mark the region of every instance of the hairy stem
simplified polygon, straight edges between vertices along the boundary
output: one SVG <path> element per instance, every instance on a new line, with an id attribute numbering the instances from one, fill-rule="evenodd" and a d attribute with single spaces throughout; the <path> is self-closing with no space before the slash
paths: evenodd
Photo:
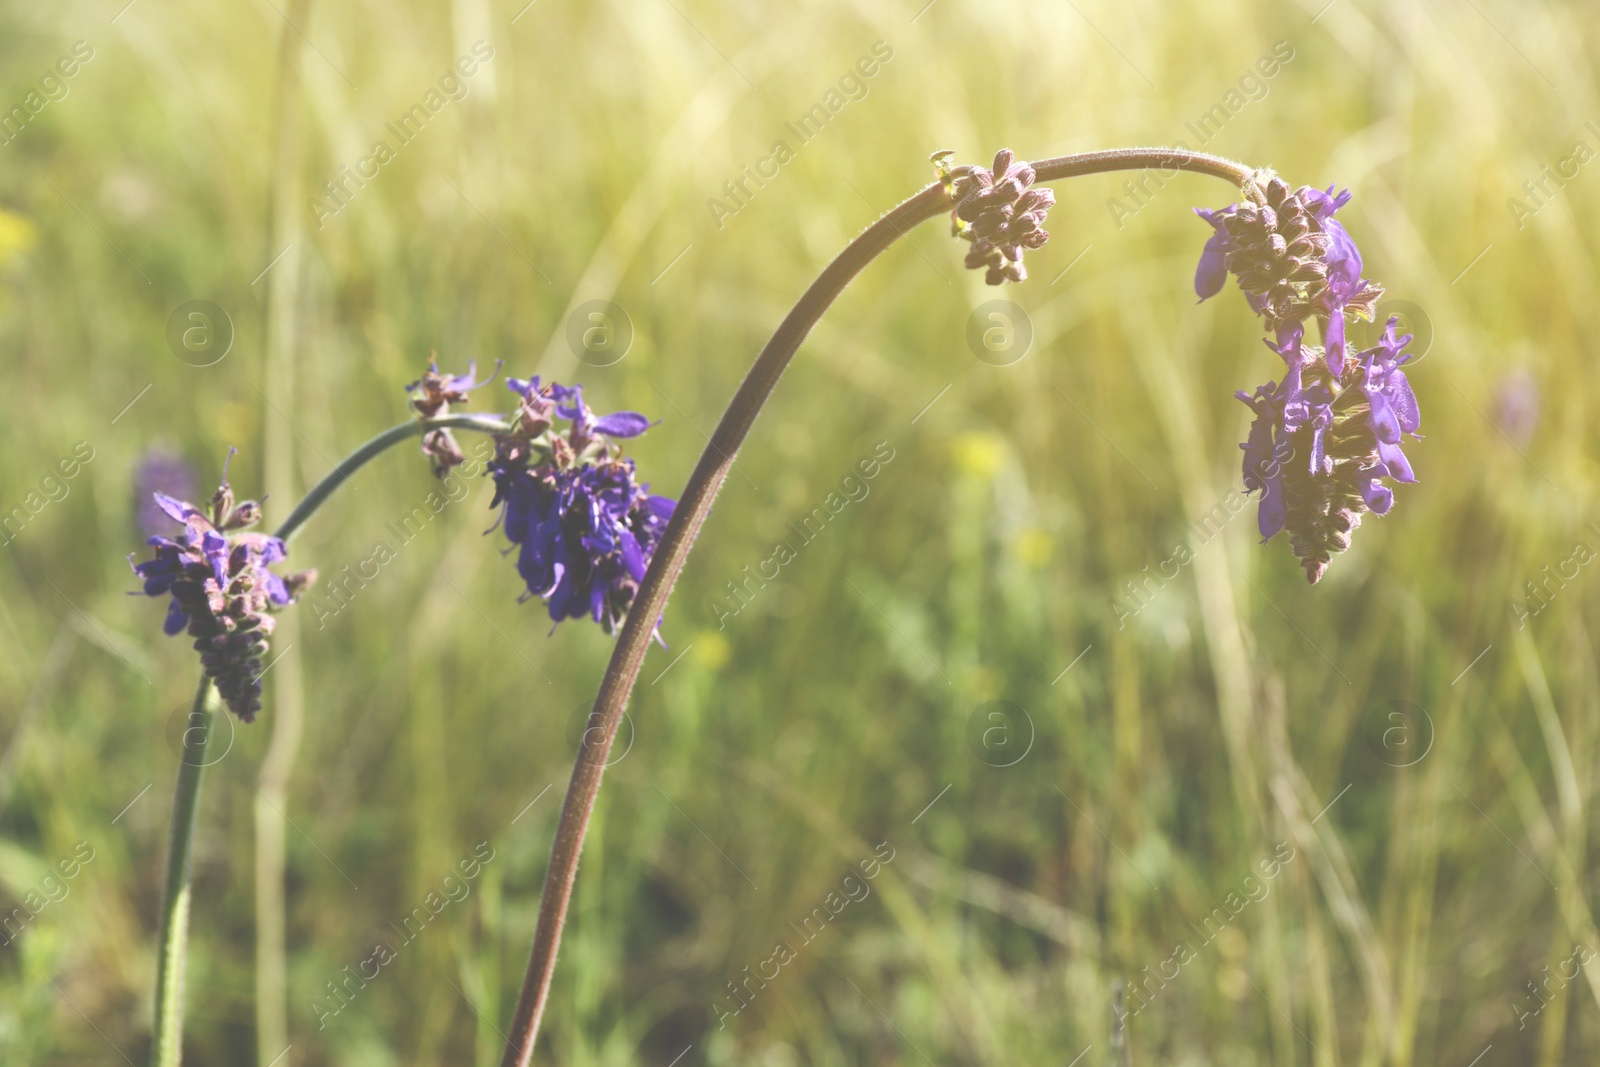
<path id="1" fill-rule="evenodd" d="M 183 736 L 183 746 L 171 821 L 158 944 L 158 969 L 155 1003 L 155 1031 L 152 1058 L 153 1067 L 176 1067 L 181 1062 L 182 1048 L 184 975 L 191 888 L 190 879 L 192 849 L 200 789 L 206 761 L 205 754 L 218 700 L 208 677 L 202 674 Z"/>
<path id="2" fill-rule="evenodd" d="M 945 184 L 936 182 L 882 216 L 846 247 L 821 273 L 782 322 L 749 370 L 696 465 L 659 544 L 619 636 L 589 718 L 587 738 L 598 738 L 592 749 L 587 739 L 575 762 L 552 847 L 529 964 L 501 1067 L 526 1067 L 530 1063 L 542 1014 L 548 998 L 559 942 L 573 888 L 581 848 L 612 742 L 656 625 L 696 537 L 743 441 L 792 356 L 828 307 L 867 264 L 911 228 L 954 207 Z M 1039 183 L 1101 172 L 1157 168 L 1211 175 L 1241 187 L 1252 175 L 1254 169 L 1223 158 L 1176 149 L 1134 148 L 1071 155 L 1033 162 Z"/>
<path id="3" fill-rule="evenodd" d="M 510 429 L 509 423 L 499 417 L 480 415 L 454 414 L 425 419 L 414 419 L 386 430 L 362 445 L 342 461 L 307 494 L 275 532 L 275 536 L 287 542 L 336 490 L 349 480 L 356 471 L 378 455 L 408 438 L 421 435 L 433 429 L 451 428 L 491 434 L 504 434 Z"/>

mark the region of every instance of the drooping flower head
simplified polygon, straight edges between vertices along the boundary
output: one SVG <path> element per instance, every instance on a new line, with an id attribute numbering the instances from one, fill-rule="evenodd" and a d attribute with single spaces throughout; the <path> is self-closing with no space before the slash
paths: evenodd
<path id="1" fill-rule="evenodd" d="M 426 419 L 449 413 L 451 403 L 465 403 L 469 392 L 492 380 L 476 381 L 476 362 L 471 362 L 465 375 L 441 375 L 436 362 L 430 359 L 429 368 L 422 378 L 406 386 L 406 391 L 412 395 L 412 406 Z M 464 455 L 448 428 L 432 429 L 423 436 L 422 451 L 433 464 L 435 475 L 442 478 L 454 467 L 464 462 Z"/>
<path id="2" fill-rule="evenodd" d="M 524 598 L 543 598 L 553 621 L 588 616 L 612 634 L 626 615 L 676 502 L 648 493 L 648 486 L 637 481 L 634 461 L 620 458 L 616 439 L 637 437 L 651 425 L 644 416 L 631 411 L 598 416 L 587 407 L 580 387 L 543 382 L 537 376 L 527 380 L 510 379 L 508 386 L 521 399 L 511 432 L 497 438 L 495 458 L 488 467 L 497 489 L 492 506 L 501 508 L 500 525 L 517 552 L 517 569 L 527 588 Z"/>
<path id="3" fill-rule="evenodd" d="M 935 153 L 932 159 L 957 205 L 952 212 L 952 233 L 971 243 L 964 265 L 969 269 L 985 269 L 985 282 L 990 285 L 1023 281 L 1027 276 L 1023 263 L 1024 250 L 1041 248 L 1051 235 L 1042 227 L 1048 211 L 1055 203 L 1054 192 L 1047 188 L 1029 188 L 1037 177 L 1031 164 L 1016 160 L 1010 149 L 999 150 L 990 169 L 970 166 L 949 167 L 945 160 L 949 152 Z"/>
<path id="4" fill-rule="evenodd" d="M 260 709 L 262 658 L 275 623 L 269 612 L 291 603 L 315 578 L 315 570 L 281 577 L 267 568 L 287 556 L 282 539 L 258 533 L 237 532 L 259 521 L 262 511 L 255 500 L 235 504 L 225 465 L 222 483 L 213 496 L 208 512 L 159 491 L 152 496 L 161 512 L 184 527 L 176 540 L 155 534 L 147 542 L 156 549 L 154 558 L 132 566 L 144 584 L 143 595 L 169 598 L 164 630 L 169 636 L 187 630 L 200 654 L 204 672 L 214 681 L 228 709 L 249 723 Z"/>
<path id="5" fill-rule="evenodd" d="M 1243 448 L 1245 491 L 1262 493 L 1257 522 L 1264 541 L 1284 530 L 1311 583 L 1321 579 L 1333 554 L 1346 549 L 1363 513 L 1387 514 L 1394 494 L 1385 481 L 1412 482 L 1416 478 L 1400 446 L 1403 434 L 1415 435 L 1420 423 L 1416 401 L 1403 369 L 1411 336 L 1396 336 L 1398 319 L 1391 316 L 1377 345 L 1350 358 L 1346 350 L 1347 315 L 1369 320 L 1383 290 L 1361 276 L 1362 258 L 1347 230 L 1332 216 L 1351 199 L 1349 193 L 1303 187 L 1294 191 L 1270 173 L 1262 172 L 1246 184 L 1243 201 L 1218 210 L 1195 209 L 1214 228 L 1195 273 L 1195 289 L 1202 301 L 1218 293 L 1231 273 L 1274 339 L 1266 343 L 1285 363 L 1283 379 L 1237 395 L 1256 415 Z M 1320 325 L 1323 344 L 1306 343 L 1307 323 Z"/>

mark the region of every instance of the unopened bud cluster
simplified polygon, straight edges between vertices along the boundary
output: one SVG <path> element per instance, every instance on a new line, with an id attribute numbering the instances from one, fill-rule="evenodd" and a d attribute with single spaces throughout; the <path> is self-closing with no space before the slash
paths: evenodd
<path id="1" fill-rule="evenodd" d="M 1031 188 L 1037 174 L 1030 164 L 1017 160 L 1009 148 L 997 152 L 992 167 L 949 167 L 945 161 L 949 153 L 935 153 L 933 160 L 957 205 L 952 212 L 952 233 L 972 244 L 964 261 L 967 269 L 984 269 L 987 285 L 1024 281 L 1027 275 L 1023 262 L 1024 250 L 1041 248 L 1051 235 L 1043 227 L 1047 211 L 1055 204 L 1054 192 L 1047 188 Z"/>

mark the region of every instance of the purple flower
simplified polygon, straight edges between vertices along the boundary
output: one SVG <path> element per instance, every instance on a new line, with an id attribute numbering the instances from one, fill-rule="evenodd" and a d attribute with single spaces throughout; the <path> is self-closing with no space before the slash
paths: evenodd
<path id="1" fill-rule="evenodd" d="M 639 436 L 652 425 L 645 416 L 636 412 L 626 411 L 596 417 L 584 404 L 581 386 L 564 387 L 551 382 L 551 394 L 559 401 L 555 409 L 557 416 L 572 421 L 568 436 L 568 443 L 575 453 L 582 454 L 590 443 L 603 437 L 628 438 Z M 538 377 L 534 377 L 532 387 L 537 388 Z"/>
<path id="2" fill-rule="evenodd" d="M 1317 308 L 1318 318 L 1325 323 L 1324 336 L 1330 371 L 1336 376 L 1342 372 L 1346 331 L 1345 312 L 1349 312 L 1369 320 L 1383 291 L 1362 277 L 1363 261 L 1357 246 L 1342 224 L 1333 218 L 1334 213 L 1350 201 L 1353 195 L 1347 190 L 1334 195 L 1334 185 L 1324 191 L 1303 186 L 1296 194 L 1331 238 L 1323 259 L 1328 268 L 1327 287 L 1320 296 Z"/>
<path id="3" fill-rule="evenodd" d="M 1384 481 L 1415 482 L 1411 465 L 1400 448 L 1403 435 L 1414 435 L 1421 425 L 1416 400 L 1402 367 L 1411 357 L 1404 349 L 1412 337 L 1396 334 L 1397 318 L 1390 319 L 1378 344 L 1342 365 L 1341 375 L 1332 375 L 1316 346 L 1303 346 L 1298 338 L 1281 345 L 1268 344 L 1286 360 L 1284 380 L 1260 386 L 1254 394 L 1235 393 L 1256 414 L 1245 443 L 1244 484 L 1247 492 L 1263 492 L 1257 521 L 1264 540 L 1286 530 L 1292 548 L 1313 584 L 1324 574 L 1332 554 L 1345 550 L 1363 512 L 1387 514 L 1393 505 L 1393 489 Z M 1307 456 L 1305 462 L 1293 462 L 1295 455 Z"/>
<path id="4" fill-rule="evenodd" d="M 1405 373 L 1398 368 L 1411 357 L 1401 351 L 1412 339 L 1411 335 L 1396 337 L 1397 317 L 1391 317 L 1377 346 L 1361 354 L 1362 385 L 1369 404 L 1368 424 L 1376 444 L 1377 455 L 1390 477 L 1402 482 L 1414 482 L 1415 478 L 1409 463 L 1400 448 L 1401 433 L 1415 434 L 1421 422 L 1415 398 Z"/>
<path id="5" fill-rule="evenodd" d="M 1229 234 L 1223 224 L 1223 219 L 1235 210 L 1233 206 L 1216 211 L 1195 207 L 1194 212 L 1213 226 L 1214 232 L 1205 245 L 1195 274 L 1194 287 L 1201 302 L 1220 292 L 1227 278 L 1226 256 L 1230 248 Z"/>
<path id="6" fill-rule="evenodd" d="M 1277 345 L 1264 339 L 1263 343 L 1285 361 L 1286 371 L 1282 383 L 1277 387 L 1279 420 L 1284 441 L 1303 428 L 1310 430 L 1306 439 L 1308 444 L 1307 469 L 1312 474 L 1331 470 L 1331 461 L 1326 453 L 1327 435 L 1333 423 L 1333 393 L 1318 371 L 1316 353 L 1304 347 L 1301 327 L 1298 323 L 1281 331 L 1282 339 Z M 1305 380 L 1308 373 L 1312 376 L 1309 385 Z"/>
<path id="7" fill-rule="evenodd" d="M 619 458 L 613 439 L 638 436 L 651 426 L 647 418 L 633 411 L 597 416 L 586 406 L 580 387 L 513 378 L 507 384 L 522 400 L 513 430 L 497 439 L 496 459 L 488 467 L 497 489 L 492 506 L 501 508 L 500 525 L 517 552 L 517 571 L 526 586 L 525 598 L 543 598 L 553 621 L 589 616 L 611 634 L 626 616 L 676 503 L 648 492 L 648 486 L 637 481 L 634 462 Z"/>
<path id="8" fill-rule="evenodd" d="M 1353 195 L 1346 189 L 1337 194 L 1333 193 L 1335 186 L 1331 185 L 1325 191 L 1303 186 L 1297 193 L 1301 201 L 1318 221 L 1325 225 L 1335 212 L 1349 202 Z"/>
<path id="9" fill-rule="evenodd" d="M 286 547 L 281 539 L 258 533 L 233 533 L 260 520 L 260 505 L 250 500 L 235 506 L 224 463 L 224 477 L 206 512 L 180 499 L 155 491 L 152 499 L 161 513 L 184 527 L 176 540 L 154 535 L 147 541 L 155 550 L 154 559 L 132 565 L 148 597 L 170 597 L 163 631 L 170 636 L 186 629 L 200 654 L 204 673 L 214 681 L 227 707 L 246 722 L 251 722 L 260 708 L 262 658 L 275 623 L 269 612 L 290 603 L 316 576 L 312 570 L 282 578 L 267 568 L 286 557 Z"/>
<path id="10" fill-rule="evenodd" d="M 1256 414 L 1246 441 L 1240 447 L 1245 453 L 1243 463 L 1243 482 L 1247 492 L 1261 491 L 1263 495 L 1258 511 L 1258 528 L 1264 542 L 1283 529 L 1285 518 L 1283 490 L 1283 457 L 1279 444 L 1287 444 L 1289 436 L 1283 429 L 1283 406 L 1277 383 L 1270 382 L 1258 387 L 1254 395 L 1239 391 L 1234 394 Z"/>

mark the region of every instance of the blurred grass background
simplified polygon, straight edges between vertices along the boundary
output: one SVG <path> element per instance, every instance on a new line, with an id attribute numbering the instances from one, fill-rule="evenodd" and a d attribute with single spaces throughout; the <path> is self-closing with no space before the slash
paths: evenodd
<path id="1" fill-rule="evenodd" d="M 1219 182 L 1185 175 L 1134 201 L 1115 175 L 1065 183 L 1027 285 L 988 291 L 935 222 L 869 268 L 798 354 L 702 534 L 643 675 L 591 832 L 542 1042 L 545 1062 L 573 1064 L 1111 1064 L 1123 1039 L 1135 1064 L 1578 1064 L 1600 1055 L 1592 860 L 1600 703 L 1595 646 L 1595 242 L 1600 145 L 1594 11 L 1582 3 L 1076 4 L 635 3 L 111 3 L 0 8 L 0 107 L 20 105 L 79 40 L 93 55 L 0 151 L 0 336 L 9 388 L 0 510 L 29 509 L 0 566 L 0 909 L 55 895 L 0 945 L 0 1063 L 67 1064 L 147 1056 L 160 864 L 195 656 L 134 588 L 123 557 L 140 544 L 131 474 L 153 447 L 177 452 L 212 486 L 228 445 L 241 496 L 285 485 L 302 490 L 357 444 L 407 415 L 403 391 L 429 357 L 582 381 L 599 409 L 638 408 L 664 421 L 629 450 L 659 492 L 680 487 L 739 376 L 789 305 L 852 234 L 929 180 L 928 151 L 951 146 L 964 161 L 1196 139 L 1187 127 L 1221 102 L 1229 117 L 1203 148 L 1357 194 L 1343 216 L 1377 278 L 1432 342 L 1413 375 L 1428 438 L 1410 451 L 1420 477 L 1311 590 L 1283 542 L 1257 547 L 1251 504 L 1173 576 L 1162 564 L 1236 484 L 1247 411 L 1230 396 L 1277 373 L 1237 292 L 1195 307 L 1189 277 L 1207 230 L 1187 209 L 1232 199 Z M 191 1062 L 305 1064 L 494 1063 L 519 985 L 559 798 L 610 640 L 521 604 L 479 481 L 331 619 L 302 607 L 258 724 L 238 727 L 204 787 L 189 976 Z M 410 448 L 369 467 L 294 543 L 290 562 L 339 576 L 433 488 Z M 284 994 L 256 1007 L 275 938 L 257 944 L 257 782 L 286 687 L 303 693 L 305 720 L 283 798 Z M 319 220 L 307 202 L 483 40 L 494 56 L 336 215 Z M 736 617 L 713 606 L 882 441 L 894 460 Z M 974 307 L 1000 297 L 1027 309 L 1035 342 L 1012 366 L 981 363 L 963 339 Z M 572 310 L 592 299 L 618 304 L 635 336 L 620 363 L 585 367 L 565 341 Z M 193 299 L 220 305 L 236 331 L 226 358 L 196 368 L 168 349 L 168 316 Z M 895 858 L 813 943 L 793 930 L 882 841 Z M 881 42 L 893 55 L 807 144 L 787 130 Z M 395 931 L 483 842 L 494 857 L 411 943 Z M 731 216 L 706 204 L 782 141 L 795 157 Z M 734 1016 L 732 992 L 782 941 L 795 957 Z M 320 1009 L 381 941 L 395 951 L 376 977 Z M 1292 854 L 1257 902 L 1235 907 L 1280 841 Z M 82 441 L 94 454 L 69 483 L 40 483 Z M 1280 41 L 1293 51 L 1272 79 L 1244 80 Z M 1141 1009 L 1112 1035 L 1116 982 Z M 505 410 L 499 384 L 474 395 L 473 410 Z M 1119 621 L 1132 580 L 1148 604 Z M 285 314 L 269 344 L 268 292 Z"/>

